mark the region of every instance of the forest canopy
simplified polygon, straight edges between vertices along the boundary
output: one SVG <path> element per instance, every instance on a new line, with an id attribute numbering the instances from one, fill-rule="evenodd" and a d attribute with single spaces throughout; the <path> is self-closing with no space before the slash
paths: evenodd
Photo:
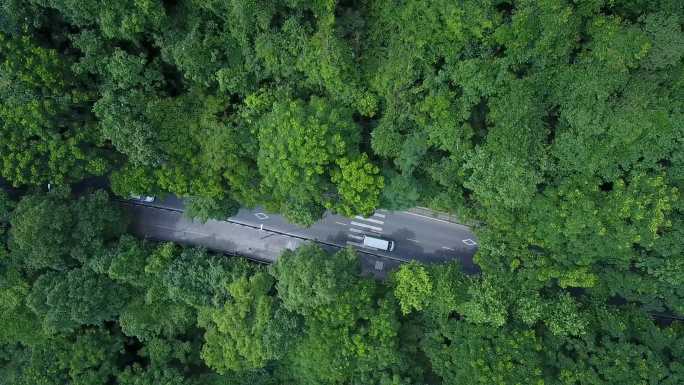
<path id="1" fill-rule="evenodd" d="M 678 320 L 684 313 L 684 3 L 679 0 L 119 0 L 0 0 L 0 377 L 12 384 L 459 384 L 684 384 L 684 329 Z M 126 233 L 128 218 L 105 191 L 79 192 L 74 186 L 91 177 L 106 178 L 114 196 L 173 194 L 187 201 L 189 214 L 200 219 L 225 218 L 241 207 L 262 206 L 302 225 L 312 225 L 328 211 L 350 216 L 422 206 L 452 214 L 472 225 L 481 243 L 475 259 L 482 274 L 465 276 L 457 265 L 432 266 L 405 264 L 383 283 L 359 276 L 357 257 L 348 249 L 332 254 L 312 246 L 289 252 L 268 268 L 194 249 L 139 240 Z"/>

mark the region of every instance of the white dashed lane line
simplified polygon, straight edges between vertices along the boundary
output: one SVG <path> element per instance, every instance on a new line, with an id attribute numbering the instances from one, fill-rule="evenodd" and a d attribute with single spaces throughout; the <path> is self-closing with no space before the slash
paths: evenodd
<path id="1" fill-rule="evenodd" d="M 415 243 L 419 243 L 421 242 L 415 239 L 407 238 L 406 238 L 407 240 Z"/>
<path id="2" fill-rule="evenodd" d="M 447 250 L 454 251 L 454 249 L 449 247 L 442 246 L 441 248 Z"/>
<path id="3" fill-rule="evenodd" d="M 383 223 L 384 225 L 384 221 L 379 220 L 371 218 L 366 218 L 359 216 L 355 216 L 355 219 L 362 220 L 368 222 L 382 225 Z"/>
<path id="4" fill-rule="evenodd" d="M 383 219 L 387 217 L 386 216 L 385 214 L 378 213 L 374 213 L 373 215 L 374 217 L 383 218 Z"/>
<path id="5" fill-rule="evenodd" d="M 339 225 L 346 226 L 348 225 L 345 223 L 340 222 L 336 221 L 335 223 Z"/>

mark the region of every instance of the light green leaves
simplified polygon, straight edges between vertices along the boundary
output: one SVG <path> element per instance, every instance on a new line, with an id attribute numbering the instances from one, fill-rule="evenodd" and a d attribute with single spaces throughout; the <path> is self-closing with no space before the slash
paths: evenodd
<path id="1" fill-rule="evenodd" d="M 229 370 L 240 371 L 262 368 L 271 360 L 277 358 L 265 348 L 264 337 L 271 325 L 272 320 L 276 306 L 272 297 L 268 294 L 273 284 L 271 277 L 264 273 L 258 273 L 250 277 L 242 277 L 230 284 L 228 289 L 232 298 L 218 308 L 200 308 L 198 324 L 206 329 L 205 336 L 205 342 L 202 349 L 202 357 L 208 366 L 220 373 L 224 373 Z"/>
<path id="2" fill-rule="evenodd" d="M 330 100 L 315 97 L 308 103 L 298 100 L 274 102 L 272 111 L 264 116 L 259 127 L 259 151 L 257 162 L 262 179 L 260 188 L 269 206 L 285 213 L 288 218 L 300 224 L 310 225 L 322 215 L 324 208 L 329 208 L 347 215 L 372 213 L 378 203 L 379 192 L 382 187 L 382 179 L 378 175 L 379 169 L 370 163 L 366 155 L 358 152 L 358 130 L 348 109 L 333 107 Z"/>
<path id="3" fill-rule="evenodd" d="M 433 282 L 426 267 L 414 262 L 403 264 L 398 271 L 394 273 L 393 277 L 396 282 L 394 290 L 394 294 L 399 302 L 402 313 L 407 314 L 414 310 L 420 311 L 424 309 L 431 299 L 433 294 Z"/>

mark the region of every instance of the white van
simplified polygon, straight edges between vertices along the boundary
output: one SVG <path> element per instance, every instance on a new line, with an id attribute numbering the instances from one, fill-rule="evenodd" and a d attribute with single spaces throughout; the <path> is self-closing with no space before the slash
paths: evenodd
<path id="1" fill-rule="evenodd" d="M 367 247 L 385 251 L 393 251 L 395 246 L 394 241 L 386 240 L 365 235 L 364 236 L 363 241 L 363 245 Z"/>

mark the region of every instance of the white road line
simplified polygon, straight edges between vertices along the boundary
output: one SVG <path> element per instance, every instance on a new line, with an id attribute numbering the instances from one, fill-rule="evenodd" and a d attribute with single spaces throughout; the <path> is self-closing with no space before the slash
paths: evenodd
<path id="1" fill-rule="evenodd" d="M 339 225 L 345 226 L 348 224 L 340 222 L 336 221 L 334 222 Z"/>
<path id="2" fill-rule="evenodd" d="M 364 231 L 359 229 L 353 228 L 353 227 L 349 229 L 350 232 L 364 234 Z"/>
<path id="3" fill-rule="evenodd" d="M 347 234 L 348 237 L 352 239 L 361 240 L 361 242 L 364 238 L 363 237 L 351 234 Z"/>
<path id="4" fill-rule="evenodd" d="M 352 221 L 351 224 L 351 225 L 359 227 L 366 228 L 379 232 L 382 232 L 382 228 L 374 226 L 368 225 L 369 224 L 360 223 Z"/>
<path id="5" fill-rule="evenodd" d="M 150 225 L 150 227 L 154 227 L 169 231 L 176 233 L 181 233 L 194 235 L 203 236 L 209 236 L 209 234 L 191 231 L 191 230 L 182 229 L 160 225 Z"/>
<path id="6" fill-rule="evenodd" d="M 361 243 L 349 241 L 346 241 L 346 244 L 359 247 L 363 247 L 363 245 Z"/>
<path id="7" fill-rule="evenodd" d="M 416 243 L 420 243 L 421 242 L 415 239 L 407 238 L 405 238 L 409 241 L 411 241 Z"/>
<path id="8" fill-rule="evenodd" d="M 386 215 L 385 214 L 381 214 L 376 212 L 376 213 L 373 214 L 374 217 L 384 218 L 382 219 L 386 218 Z"/>
<path id="9" fill-rule="evenodd" d="M 420 217 L 427 219 L 441 222 L 449 224 L 453 224 L 458 225 L 454 223 L 440 219 L 427 216 L 410 212 L 407 211 L 403 212 L 403 213 L 415 216 Z M 465 225 L 460 225 L 463 226 Z"/>
<path id="10" fill-rule="evenodd" d="M 380 224 L 380 225 L 384 224 L 384 221 L 382 221 L 370 218 L 366 218 L 359 216 L 355 216 L 355 219 L 361 220 L 373 223 Z"/>
<path id="11" fill-rule="evenodd" d="M 454 249 L 452 248 L 447 247 L 443 246 L 440 248 L 447 250 L 454 251 Z"/>

